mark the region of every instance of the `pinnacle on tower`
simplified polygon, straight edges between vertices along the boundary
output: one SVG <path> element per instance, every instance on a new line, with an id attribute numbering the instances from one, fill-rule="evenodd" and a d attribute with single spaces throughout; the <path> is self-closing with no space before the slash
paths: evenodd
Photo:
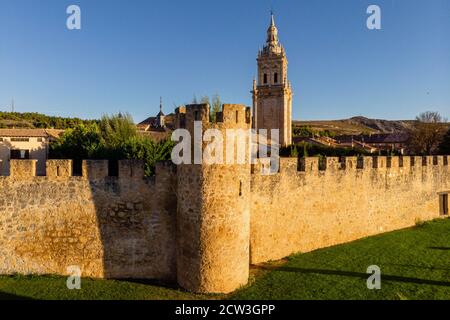
<path id="1" fill-rule="evenodd" d="M 278 36 L 278 30 L 275 23 L 275 20 L 273 12 L 271 12 L 271 18 L 269 27 L 267 31 L 267 37 L 266 44 L 263 51 L 265 52 L 276 53 L 281 53 L 282 49 L 279 43 Z"/>

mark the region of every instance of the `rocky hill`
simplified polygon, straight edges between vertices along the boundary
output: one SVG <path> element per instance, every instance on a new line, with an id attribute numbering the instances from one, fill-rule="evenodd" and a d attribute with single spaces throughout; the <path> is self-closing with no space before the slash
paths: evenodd
<path id="1" fill-rule="evenodd" d="M 352 117 L 354 118 L 340 120 L 318 121 L 294 121 L 294 126 L 298 127 L 303 126 L 309 127 L 315 131 L 329 131 L 336 135 L 347 135 L 351 134 L 355 135 L 362 134 L 391 133 L 401 133 L 406 131 L 411 125 L 414 122 L 410 120 L 394 120 L 372 119 L 361 117 Z"/>

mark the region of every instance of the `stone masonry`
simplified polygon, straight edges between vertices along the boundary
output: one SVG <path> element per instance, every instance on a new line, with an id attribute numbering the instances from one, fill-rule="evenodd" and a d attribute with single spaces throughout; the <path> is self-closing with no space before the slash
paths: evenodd
<path id="1" fill-rule="evenodd" d="M 144 178 L 143 164 L 138 161 L 120 161 L 118 176 L 108 176 L 108 161 L 83 161 L 83 176 L 72 176 L 72 160 L 47 160 L 45 176 L 36 176 L 36 162 L 32 160 L 12 160 L 9 176 L 0 176 L 0 274 L 50 274 L 67 275 L 69 266 L 80 266 L 83 277 L 155 279 L 177 283 L 185 289 L 196 292 L 231 292 L 248 283 L 249 265 L 280 259 L 294 253 L 310 251 L 385 232 L 413 226 L 416 222 L 445 217 L 442 198 L 450 193 L 450 169 L 448 156 L 396 157 L 328 158 L 319 166 L 319 158 L 281 158 L 279 172 L 272 175 L 261 175 L 261 164 L 227 164 L 219 165 L 158 163 L 155 177 Z M 216 123 L 209 123 L 209 105 L 191 105 L 177 110 L 176 124 L 192 132 L 194 120 L 201 121 L 203 129 L 213 128 L 221 131 L 231 128 L 246 129 L 251 127 L 250 109 L 240 105 L 224 105 Z"/>

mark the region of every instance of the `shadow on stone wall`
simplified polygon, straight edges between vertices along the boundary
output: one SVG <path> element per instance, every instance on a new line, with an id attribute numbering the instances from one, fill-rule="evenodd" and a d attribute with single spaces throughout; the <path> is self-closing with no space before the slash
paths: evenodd
<path id="1" fill-rule="evenodd" d="M 144 177 L 143 162 L 128 160 L 119 162 L 119 169 L 114 177 L 109 175 L 107 161 L 93 160 L 83 161 L 83 176 L 72 176 L 72 160 L 47 160 L 46 176 L 36 176 L 36 160 L 11 160 L 11 176 L 0 177 L 0 189 L 2 193 L 0 200 L 0 274 L 52 274 L 63 275 L 74 274 L 73 267 L 80 267 L 82 277 L 128 279 L 150 279 L 172 281 L 176 280 L 176 169 L 170 164 L 163 163 L 157 165 L 155 177 Z"/>
<path id="2" fill-rule="evenodd" d="M 143 163 L 139 161 L 120 161 L 117 166 L 118 170 L 114 172 L 118 176 L 111 176 L 111 167 L 107 161 L 90 160 L 83 162 L 83 176 L 87 178 L 92 197 L 102 249 L 103 276 L 107 278 L 124 279 L 145 279 L 162 280 L 166 282 L 174 282 L 176 278 L 176 178 L 175 169 L 171 164 L 163 163 L 157 165 L 155 177 L 144 177 Z"/>

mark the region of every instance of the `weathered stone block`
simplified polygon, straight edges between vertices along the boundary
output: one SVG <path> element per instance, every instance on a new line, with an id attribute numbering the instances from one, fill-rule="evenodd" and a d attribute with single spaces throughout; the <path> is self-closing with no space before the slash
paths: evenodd
<path id="1" fill-rule="evenodd" d="M 46 163 L 46 176 L 52 178 L 58 178 L 56 177 L 66 178 L 72 176 L 73 161 L 71 160 L 47 160 Z"/>
<path id="2" fill-rule="evenodd" d="M 344 158 L 345 164 L 345 170 L 349 171 L 352 170 L 356 170 L 357 168 L 357 157 L 346 157 Z"/>
<path id="3" fill-rule="evenodd" d="M 82 169 L 83 177 L 84 177 L 90 180 L 97 180 L 106 178 L 108 175 L 108 160 L 83 160 Z"/>
<path id="4" fill-rule="evenodd" d="M 280 158 L 280 173 L 293 174 L 293 175 L 297 174 L 298 168 L 298 158 Z"/>
<path id="5" fill-rule="evenodd" d="M 120 179 L 122 179 L 143 178 L 145 174 L 144 171 L 144 162 L 141 160 L 119 160 L 118 162 L 119 170 L 118 174 Z"/>
<path id="6" fill-rule="evenodd" d="M 367 156 L 363 157 L 363 168 L 366 170 L 370 170 L 374 168 L 374 158 L 370 156 Z"/>
<path id="7" fill-rule="evenodd" d="M 403 168 L 408 169 L 411 167 L 411 157 L 409 156 L 403 156 Z"/>
<path id="8" fill-rule="evenodd" d="M 36 168 L 37 160 L 17 160 L 14 159 L 10 160 L 10 177 L 12 177 L 18 179 L 31 179 L 36 176 Z"/>
<path id="9" fill-rule="evenodd" d="M 326 160 L 326 172 L 333 172 L 339 170 L 341 166 L 340 162 L 338 157 L 327 157 Z"/>

